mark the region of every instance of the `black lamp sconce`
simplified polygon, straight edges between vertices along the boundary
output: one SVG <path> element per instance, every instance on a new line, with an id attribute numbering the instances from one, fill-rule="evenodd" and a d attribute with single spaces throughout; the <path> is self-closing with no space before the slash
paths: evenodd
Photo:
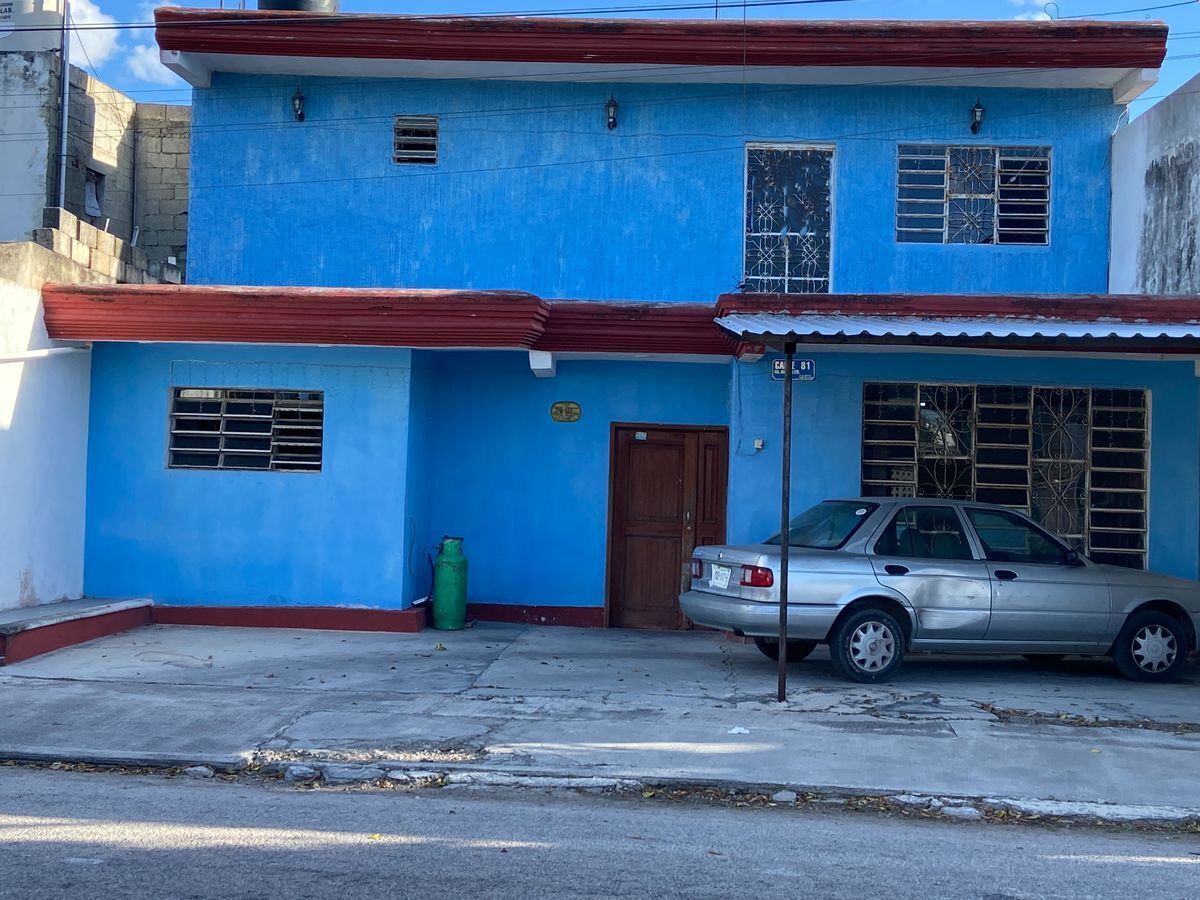
<path id="1" fill-rule="evenodd" d="M 291 98 L 292 109 L 296 122 L 304 122 L 305 118 L 305 98 L 298 86 Z"/>
<path id="2" fill-rule="evenodd" d="M 617 126 L 618 104 L 611 94 L 605 105 L 605 111 L 607 127 L 610 130 L 614 130 Z"/>
<path id="3" fill-rule="evenodd" d="M 971 119 L 970 130 L 972 134 L 977 134 L 980 132 L 986 110 L 978 99 L 976 103 L 971 110 Z"/>

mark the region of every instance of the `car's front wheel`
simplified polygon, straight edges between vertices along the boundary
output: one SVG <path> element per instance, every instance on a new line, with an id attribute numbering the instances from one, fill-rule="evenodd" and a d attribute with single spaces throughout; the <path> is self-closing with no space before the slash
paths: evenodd
<path id="1" fill-rule="evenodd" d="M 900 624 L 893 615 L 882 609 L 868 608 L 850 614 L 838 624 L 830 640 L 830 651 L 834 669 L 841 675 L 857 682 L 874 683 L 889 680 L 902 664 L 905 651 L 905 636 Z"/>
<path id="2" fill-rule="evenodd" d="M 1171 616 L 1155 611 L 1136 612 L 1128 618 L 1114 645 L 1112 658 L 1121 674 L 1132 680 L 1147 682 L 1166 682 L 1177 678 L 1186 661 L 1188 651 L 1187 636 L 1183 626 Z"/>
<path id="3" fill-rule="evenodd" d="M 810 655 L 817 645 L 817 641 L 789 640 L 787 644 L 787 661 L 792 662 L 798 662 Z M 779 641 L 756 637 L 754 641 L 756 647 L 769 659 L 777 661 L 779 657 Z"/>

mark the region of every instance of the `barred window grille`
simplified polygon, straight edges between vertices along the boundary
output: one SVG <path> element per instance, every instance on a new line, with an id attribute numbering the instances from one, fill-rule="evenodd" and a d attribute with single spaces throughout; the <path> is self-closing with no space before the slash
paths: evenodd
<path id="1" fill-rule="evenodd" d="M 322 462 L 323 426 L 323 391 L 303 391 L 216 388 L 173 388 L 170 424 L 169 468 L 246 469 L 285 471 L 320 471 Z"/>
<path id="2" fill-rule="evenodd" d="M 1003 147 L 899 145 L 896 235 L 899 242 L 958 244 L 1009 244 L 1046 245 L 1049 241 L 1050 185 L 1050 149 L 1046 147 Z"/>
<path id="3" fill-rule="evenodd" d="M 419 164 L 436 165 L 438 161 L 438 119 L 434 116 L 396 116 L 394 122 L 394 143 L 393 162 L 397 164 Z"/>
<path id="4" fill-rule="evenodd" d="M 833 149 L 823 147 L 750 145 L 747 150 L 745 229 L 744 240 L 744 289 L 751 292 L 782 293 L 821 293 L 830 291 L 832 202 L 831 193 Z"/>
<path id="5" fill-rule="evenodd" d="M 863 390 L 862 492 L 866 496 L 930 497 L 978 501 L 1020 509 L 1097 561 L 1135 568 L 1146 567 L 1149 415 L 1147 392 L 1139 389 L 1117 389 L 897 383 L 867 383 Z"/>

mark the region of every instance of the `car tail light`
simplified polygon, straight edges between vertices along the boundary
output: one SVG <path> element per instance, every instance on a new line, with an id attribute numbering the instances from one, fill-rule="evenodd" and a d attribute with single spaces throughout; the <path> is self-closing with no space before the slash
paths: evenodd
<path id="1" fill-rule="evenodd" d="M 768 568 L 756 566 L 742 565 L 740 585 L 744 586 L 768 588 L 773 586 L 774 582 L 773 572 Z"/>
<path id="2" fill-rule="evenodd" d="M 691 577 L 695 579 L 699 579 L 703 577 L 703 561 L 697 558 L 692 558 L 691 563 Z"/>

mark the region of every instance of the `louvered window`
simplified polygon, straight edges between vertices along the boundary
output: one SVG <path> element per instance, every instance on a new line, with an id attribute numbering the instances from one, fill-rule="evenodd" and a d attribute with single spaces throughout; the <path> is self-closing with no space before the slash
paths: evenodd
<path id="1" fill-rule="evenodd" d="M 1021 509 L 1097 561 L 1144 569 L 1147 546 L 1148 448 L 1148 397 L 1144 390 L 978 385 L 871 383 L 864 385 L 862 461 L 862 491 L 865 496 L 930 497 L 979 501 Z"/>
<path id="2" fill-rule="evenodd" d="M 393 161 L 397 164 L 419 164 L 436 165 L 438 161 L 438 119 L 434 116 L 396 116 L 394 123 L 394 148 Z"/>
<path id="3" fill-rule="evenodd" d="M 966 244 L 1021 244 L 1044 245 L 1049 243 L 1050 183 L 1050 152 L 1048 147 L 1001 147 L 901 145 L 899 150 L 896 234 L 899 242 Z"/>
<path id="4" fill-rule="evenodd" d="M 217 388 L 174 388 L 170 424 L 169 466 L 173 468 L 252 469 L 283 471 L 320 471 L 322 462 L 323 422 L 323 392 Z"/>

